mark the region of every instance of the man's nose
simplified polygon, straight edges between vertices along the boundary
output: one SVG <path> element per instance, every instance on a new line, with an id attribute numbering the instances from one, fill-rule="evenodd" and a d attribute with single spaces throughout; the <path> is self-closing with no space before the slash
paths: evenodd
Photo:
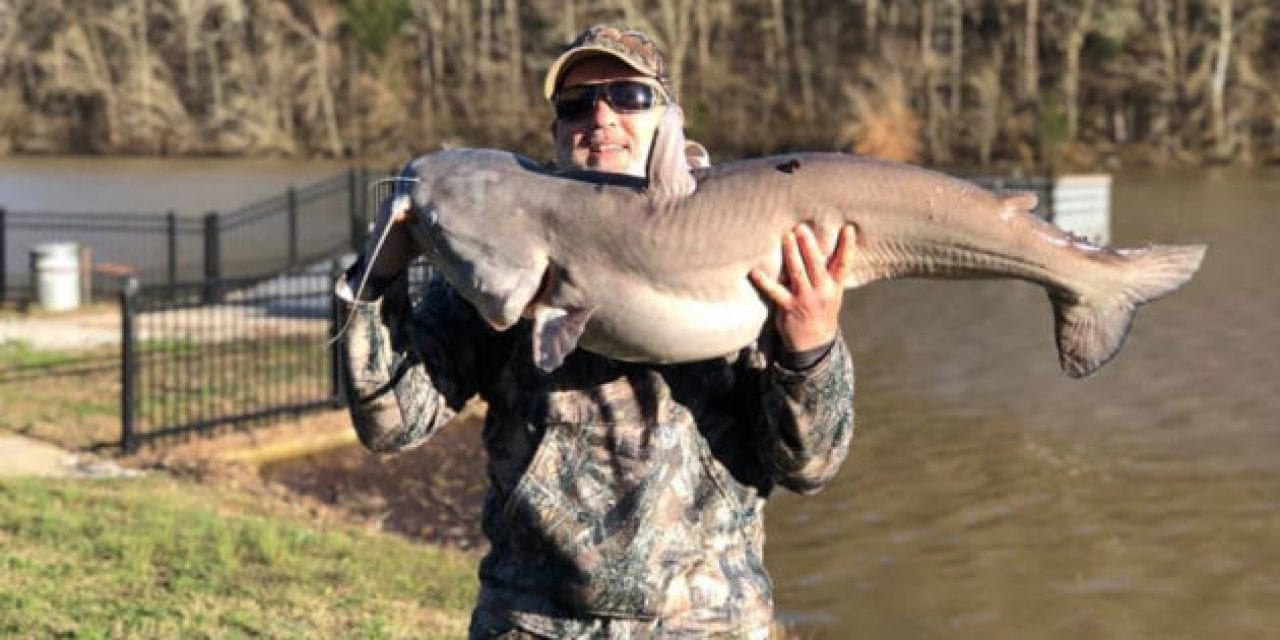
<path id="1" fill-rule="evenodd" d="M 617 123 L 617 114 L 604 98 L 603 96 L 598 96 L 594 103 L 592 113 L 592 122 L 594 126 L 601 127 L 611 126 Z"/>

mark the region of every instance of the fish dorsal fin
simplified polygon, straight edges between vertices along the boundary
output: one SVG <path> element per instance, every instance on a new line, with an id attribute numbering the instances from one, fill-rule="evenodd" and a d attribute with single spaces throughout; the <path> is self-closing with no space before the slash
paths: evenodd
<path id="1" fill-rule="evenodd" d="M 1038 204 L 1038 198 L 1036 194 L 1032 192 L 1016 192 L 1001 196 L 1001 202 L 1007 211 L 1022 213 L 1026 213 L 1035 209 Z"/>
<path id="2" fill-rule="evenodd" d="M 575 349 L 592 313 L 592 309 L 567 309 L 540 304 L 534 309 L 533 352 L 535 363 L 542 371 L 549 373 L 560 367 L 566 357 Z"/>
<path id="3" fill-rule="evenodd" d="M 660 198 L 676 198 L 691 195 L 696 189 L 697 184 L 690 171 L 683 129 L 684 124 L 683 113 L 679 106 L 672 103 L 667 108 L 657 128 L 651 149 L 647 168 L 648 192 Z"/>

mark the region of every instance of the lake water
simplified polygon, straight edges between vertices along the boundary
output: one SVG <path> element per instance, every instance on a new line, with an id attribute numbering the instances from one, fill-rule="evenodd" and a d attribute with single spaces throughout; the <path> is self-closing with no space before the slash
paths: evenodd
<path id="1" fill-rule="evenodd" d="M 14 213 L 154 213 L 155 225 L 123 232 L 33 225 L 31 215 L 7 228 L 5 261 L 6 285 L 19 293 L 30 286 L 29 253 L 44 243 L 73 241 L 92 247 L 94 264 L 121 264 L 132 268 L 145 285 L 168 281 L 168 241 L 162 215 L 169 210 L 188 221 L 179 228 L 175 256 L 178 280 L 187 281 L 202 278 L 204 266 L 204 240 L 198 218 L 213 210 L 224 214 L 272 198 L 278 202 L 262 216 L 242 225 L 220 224 L 223 276 L 254 276 L 280 268 L 286 263 L 288 230 L 282 197 L 289 186 L 303 187 L 340 174 L 348 168 L 343 163 L 212 158 L 163 158 L 27 157 L 0 159 L 0 206 Z M 343 181 L 340 188 L 309 199 L 300 199 L 299 246 L 303 258 L 350 240 L 348 195 Z M 100 293 L 113 294 L 119 283 L 102 281 Z"/>
<path id="2" fill-rule="evenodd" d="M 1112 239 L 1118 245 L 1207 242 L 1212 245 L 1201 273 L 1188 287 L 1141 310 L 1120 357 L 1090 379 L 1073 381 L 1058 371 L 1049 306 L 1041 289 L 1015 282 L 894 282 L 877 284 L 849 295 L 845 329 L 858 365 L 858 432 L 849 458 L 833 486 L 813 497 L 780 494 L 769 507 L 767 563 L 775 579 L 779 612 L 807 636 L 823 638 L 1271 638 L 1280 625 L 1280 276 L 1280 170 L 1123 174 L 1114 179 Z M 342 170 L 338 165 L 246 160 L 0 160 L 0 206 L 26 210 L 176 210 L 194 215 L 210 208 L 233 207 Z"/>
<path id="3" fill-rule="evenodd" d="M 845 329 L 858 363 L 858 432 L 850 457 L 834 485 L 815 497 L 780 496 L 770 505 L 767 562 L 774 572 L 779 610 L 817 638 L 1275 638 L 1280 625 L 1280 263 L 1280 170 L 1263 172 L 1129 173 L 1115 177 L 1112 238 L 1117 245 L 1208 242 L 1211 247 L 1200 275 L 1183 290 L 1140 310 L 1127 344 L 1117 359 L 1089 380 L 1073 381 L 1058 373 L 1049 305 L 1038 287 L 1004 282 L 897 282 L 877 284 L 849 295 Z"/>
<path id="4" fill-rule="evenodd" d="M 280 194 L 290 185 L 300 187 L 334 175 L 348 168 L 343 163 L 268 159 L 258 160 L 208 158 L 114 158 L 49 156 L 0 158 L 0 206 L 14 211 L 71 212 L 126 212 L 161 213 L 172 210 L 182 216 L 199 216 L 211 210 L 229 210 Z"/>

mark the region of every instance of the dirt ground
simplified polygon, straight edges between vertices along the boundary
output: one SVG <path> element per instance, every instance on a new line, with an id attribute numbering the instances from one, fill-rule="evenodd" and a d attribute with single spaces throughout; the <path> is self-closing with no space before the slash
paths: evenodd
<path id="1" fill-rule="evenodd" d="M 11 340 L 26 342 L 35 348 L 47 350 L 67 350 L 86 349 L 119 344 L 121 332 L 119 311 L 115 306 L 101 302 L 71 312 L 53 313 L 35 309 L 19 312 L 0 307 L 0 343 Z"/>
<path id="2" fill-rule="evenodd" d="M 479 525 L 486 485 L 485 458 L 480 436 L 483 407 L 471 406 L 423 446 L 395 455 L 372 454 L 356 441 L 346 410 L 319 413 L 270 426 L 158 445 L 120 461 L 130 468 L 161 470 L 255 494 L 291 513 L 302 507 L 320 519 L 336 519 L 393 532 L 415 539 L 467 550 L 483 550 L 485 544 Z"/>

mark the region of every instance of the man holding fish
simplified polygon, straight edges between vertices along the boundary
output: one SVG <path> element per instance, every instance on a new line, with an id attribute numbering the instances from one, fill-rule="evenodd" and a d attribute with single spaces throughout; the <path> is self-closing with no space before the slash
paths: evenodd
<path id="1" fill-rule="evenodd" d="M 491 483 L 481 524 L 492 547 L 480 565 L 480 592 L 471 625 L 472 638 L 649 637 L 767 637 L 773 616 L 771 585 L 763 565 L 763 504 L 777 486 L 808 494 L 828 484 L 845 458 L 853 431 L 853 367 L 837 323 L 854 241 L 847 226 L 829 257 L 809 228 L 801 225 L 780 239 L 783 280 L 755 271 L 750 276 L 774 313 L 757 342 L 735 353 L 699 362 L 664 365 L 621 362 L 581 349 L 569 352 L 552 372 L 535 365 L 529 320 L 499 332 L 450 286 L 437 278 L 413 310 L 401 287 L 391 286 L 419 251 L 392 199 L 382 204 L 370 245 L 337 288 L 353 319 L 340 344 L 353 421 L 363 444 L 376 451 L 397 451 L 423 443 L 475 394 L 489 404 L 483 435 Z M 585 30 L 549 68 L 544 91 L 556 109 L 551 129 L 560 166 L 645 178 L 658 126 L 676 100 L 664 60 L 652 40 L 641 32 L 598 26 Z M 690 165 L 706 162 L 691 145 Z"/>

